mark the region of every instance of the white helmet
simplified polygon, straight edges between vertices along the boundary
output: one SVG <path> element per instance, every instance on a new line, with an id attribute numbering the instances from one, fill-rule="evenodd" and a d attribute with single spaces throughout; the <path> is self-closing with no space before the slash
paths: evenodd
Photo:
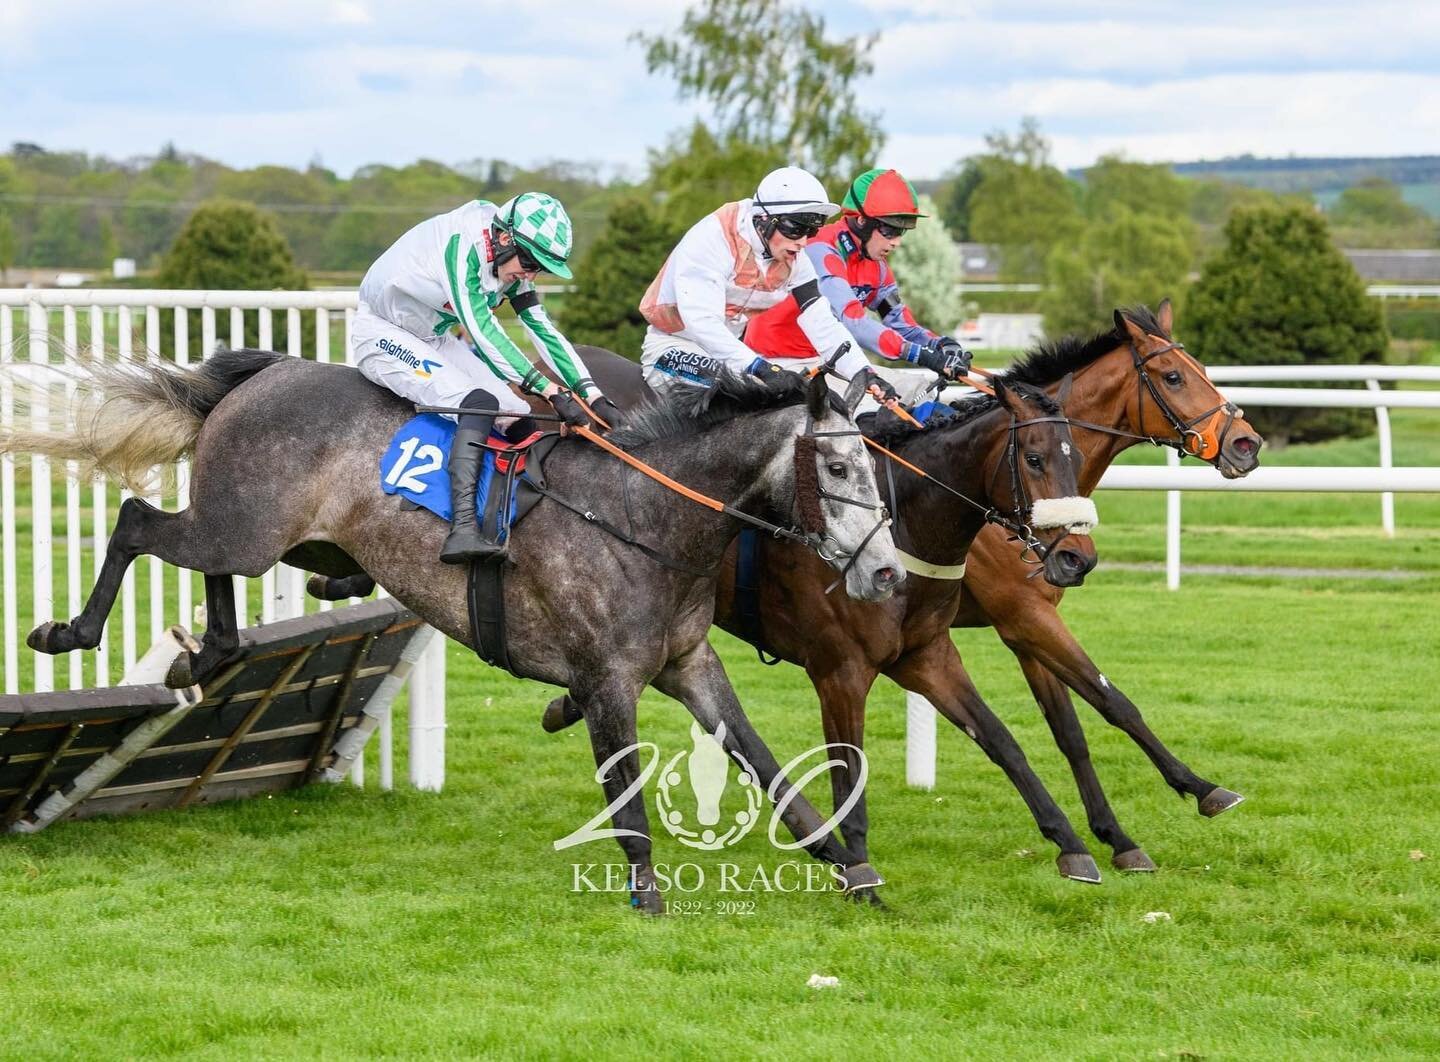
<path id="1" fill-rule="evenodd" d="M 773 171 L 761 180 L 754 197 L 755 212 L 760 215 L 807 214 L 819 215 L 823 220 L 840 212 L 840 205 L 830 202 L 824 187 L 817 178 L 802 168 L 787 166 Z"/>

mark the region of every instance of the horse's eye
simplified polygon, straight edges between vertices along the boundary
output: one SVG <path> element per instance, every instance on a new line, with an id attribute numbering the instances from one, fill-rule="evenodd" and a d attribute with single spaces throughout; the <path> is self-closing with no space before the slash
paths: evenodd
<path id="1" fill-rule="evenodd" d="M 829 464 L 828 469 L 829 473 L 833 476 L 842 479 L 846 478 L 848 473 L 847 468 L 843 463 L 836 462 Z"/>
<path id="2" fill-rule="evenodd" d="M 1182 379 L 1182 374 L 1178 371 L 1172 370 L 1165 373 L 1163 378 L 1166 384 L 1170 386 L 1180 386 Z"/>
<path id="3" fill-rule="evenodd" d="M 1043 462 L 1040 456 L 1032 451 L 1025 454 L 1025 460 L 1029 467 L 1036 470 L 1042 469 Z"/>

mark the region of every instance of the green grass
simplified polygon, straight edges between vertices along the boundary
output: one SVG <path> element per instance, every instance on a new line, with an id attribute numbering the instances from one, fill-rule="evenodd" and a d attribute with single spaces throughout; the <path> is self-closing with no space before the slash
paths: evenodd
<path id="1" fill-rule="evenodd" d="M 9 913 L 0 962 L 0 1057 L 599 1056 L 736 1054 L 786 1058 L 882 1051 L 916 1057 L 1415 1057 L 1440 1052 L 1432 1005 L 1440 989 L 1440 811 L 1433 794 L 1440 499 L 1399 496 L 1396 540 L 1383 539 L 1374 496 L 1185 495 L 1187 563 L 1407 568 L 1427 576 L 1416 581 L 1194 577 L 1169 594 L 1158 575 L 1108 570 L 1104 561 L 1163 559 L 1161 496 L 1109 491 L 1099 496 L 1101 568 L 1062 607 L 1069 623 L 1109 677 L 1136 701 L 1159 736 L 1198 772 L 1249 797 L 1243 806 L 1212 822 L 1174 797 L 1136 747 L 1082 706 L 1094 760 L 1122 823 L 1161 866 L 1159 874 L 1088 887 L 1059 879 L 1046 844 L 1003 776 L 962 734 L 941 724 L 938 786 L 932 793 L 905 787 L 903 695 L 883 679 L 869 701 L 871 844 L 890 910 L 864 910 L 830 895 L 757 893 L 752 914 L 719 914 L 713 887 L 698 895 L 711 910 L 654 921 L 633 916 L 620 896 L 571 892 L 572 862 L 619 862 L 613 841 L 557 853 L 552 845 L 603 805 L 583 729 L 544 736 L 536 720 L 551 690 L 505 677 L 450 646 L 447 789 L 440 795 L 322 786 L 262 800 L 129 819 L 62 824 L 33 837 L 0 836 L 0 908 Z M 1009 655 L 989 631 L 956 636 L 973 676 L 1083 836 L 1085 819 L 1068 772 Z M 813 689 L 794 667 L 762 668 L 739 642 L 715 637 L 751 717 L 783 761 L 821 740 Z M 756 832 L 718 857 L 658 839 L 657 861 L 766 867 L 789 861 Z M 1398 463 L 1440 464 L 1440 422 L 1424 412 L 1394 413 Z M 639 729 L 668 755 L 688 747 L 688 718 L 674 703 L 647 693 Z M 1367 439 L 1264 453 L 1270 463 L 1373 464 L 1375 442 Z M 18 534 L 22 626 L 28 618 L 29 523 Z M 145 566 L 136 571 L 141 630 L 148 627 Z M 839 977 L 838 989 L 806 989 L 812 972 Z M 31 501 L 22 462 L 20 504 Z"/>
<path id="2" fill-rule="evenodd" d="M 543 736 L 535 722 L 548 691 L 489 671 L 452 645 L 448 785 L 443 795 L 322 788 L 245 803 L 116 821 L 63 824 L 31 838 L 0 838 L 0 900 L 10 915 L 0 969 L 7 1005 L 0 1050 L 6 1057 L 548 1055 L 729 1054 L 798 1057 L 842 1049 L 939 1056 L 1220 1057 L 1422 1055 L 1440 1050 L 1432 1009 L 1440 983 L 1440 896 L 1435 876 L 1440 818 L 1433 787 L 1434 596 L 1319 582 L 1264 587 L 1214 578 L 1169 595 L 1150 578 L 1112 573 L 1065 600 L 1069 619 L 1114 680 L 1134 696 L 1164 739 L 1200 772 L 1249 796 L 1241 808 L 1210 822 L 1169 793 L 1135 747 L 1107 727 L 1090 725 L 1095 760 L 1122 820 L 1162 867 L 1152 878 L 1107 877 L 1099 888 L 1065 881 L 1003 776 L 956 730 L 942 729 L 937 790 L 903 786 L 903 713 L 897 689 L 877 686 L 870 721 L 872 844 L 890 911 L 863 910 L 830 895 L 756 895 L 754 914 L 639 919 L 615 896 L 571 893 L 572 861 L 619 861 L 612 841 L 558 853 L 550 845 L 601 807 L 583 732 Z M 762 669 L 737 642 L 719 637 L 729 669 L 756 722 L 783 759 L 820 740 L 812 691 L 796 668 Z M 989 633 L 959 639 L 975 677 L 1082 830 L 1079 800 L 1011 661 Z M 684 712 L 652 693 L 642 703 L 641 734 L 671 753 L 687 746 Z M 782 861 L 757 831 L 722 859 L 772 866 Z M 656 859 L 716 863 L 662 838 Z M 840 977 L 838 990 L 806 989 L 814 972 Z M 1169 912 L 1172 922 L 1143 923 L 1149 911 Z"/>

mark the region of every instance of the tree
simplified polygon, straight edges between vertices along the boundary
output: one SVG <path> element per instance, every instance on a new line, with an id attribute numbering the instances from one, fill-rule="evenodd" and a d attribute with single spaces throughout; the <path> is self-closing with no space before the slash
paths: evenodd
<path id="1" fill-rule="evenodd" d="M 673 74 L 682 99 L 700 99 L 713 105 L 716 139 L 727 144 L 742 142 L 778 151 L 784 159 L 812 170 L 823 181 L 838 183 L 872 165 L 884 141 L 878 113 L 861 109 L 854 83 L 874 70 L 869 56 L 879 34 L 828 40 L 824 18 L 805 9 L 788 7 L 780 0 L 703 0 L 687 12 L 677 33 L 668 37 L 638 33 L 633 38 L 644 46 L 648 71 Z"/>
<path id="2" fill-rule="evenodd" d="M 8 271 L 15 265 L 18 248 L 18 241 L 14 229 L 7 211 L 0 210 L 0 284 L 8 283 Z"/>
<path id="3" fill-rule="evenodd" d="M 1160 214 L 1170 218 L 1187 220 L 1193 191 L 1192 185 L 1175 174 L 1168 165 L 1133 162 L 1116 155 L 1105 155 L 1085 172 L 1084 206 L 1087 217 L 1098 219 L 1107 217 L 1119 207 L 1139 214 Z"/>
<path id="4" fill-rule="evenodd" d="M 1371 178 L 1342 192 L 1328 215 L 1337 238 L 1344 246 L 1385 247 L 1420 247 L 1434 245 L 1437 235 L 1437 225 L 1425 211 L 1405 201 L 1398 186 L 1382 178 Z"/>
<path id="5" fill-rule="evenodd" d="M 1077 242 L 1053 248 L 1047 261 L 1046 288 L 1041 303 L 1046 332 L 1052 335 L 1064 333 L 1089 335 L 1109 328 L 1115 307 L 1138 304 L 1156 305 L 1161 298 L 1178 293 L 1184 285 L 1195 254 L 1188 218 L 1136 213 L 1124 205 L 1109 206 L 1104 219 L 1088 223 Z"/>
<path id="6" fill-rule="evenodd" d="M 937 194 L 940 214 L 946 227 L 956 240 L 967 241 L 971 240 L 971 200 L 982 179 L 982 170 L 976 159 L 965 159 L 956 175 L 946 183 L 942 191 Z"/>
<path id="7" fill-rule="evenodd" d="M 719 142 L 703 124 L 695 122 L 686 136 L 675 138 L 667 150 L 651 154 L 651 181 L 661 192 L 661 212 L 665 221 L 682 232 L 692 224 L 724 203 L 752 196 L 761 178 L 770 171 L 784 164 L 784 156 L 776 149 L 733 138 L 726 143 Z"/>
<path id="8" fill-rule="evenodd" d="M 557 317 L 571 341 L 602 346 L 638 361 L 647 323 L 638 310 L 642 298 L 679 236 L 676 229 L 665 222 L 662 214 L 642 198 L 632 198 L 614 206 L 597 241 L 574 268 L 576 289 L 566 297 Z"/>
<path id="9" fill-rule="evenodd" d="M 969 201 L 971 238 L 1001 247 L 1001 274 L 1008 280 L 1041 280 L 1050 249 L 1076 239 L 1083 222 L 1074 185 L 1049 162 L 1049 144 L 1040 134 L 1034 119 L 1026 118 L 1015 137 L 996 131 L 985 137 L 991 150 L 977 160 L 981 177 Z"/>
<path id="10" fill-rule="evenodd" d="M 218 199 L 202 203 L 190 216 L 163 260 L 157 282 L 163 287 L 202 289 L 303 289 L 309 285 L 305 274 L 295 263 L 293 256 L 273 217 L 250 204 Z"/>
<path id="11" fill-rule="evenodd" d="M 929 196 L 920 196 L 920 211 L 930 216 L 906 235 L 891 257 L 890 262 L 901 285 L 905 302 L 924 325 L 943 333 L 953 333 L 964 315 L 964 304 L 959 289 L 962 262 L 958 247 L 936 215 L 940 211 Z"/>
<path id="12" fill-rule="evenodd" d="M 1389 344 L 1379 303 L 1368 297 L 1359 275 L 1332 243 L 1324 221 L 1312 208 L 1289 206 L 1245 209 L 1235 212 L 1225 227 L 1226 247 L 1207 263 L 1188 301 L 1186 332 L 1197 355 L 1212 364 L 1341 364 L 1382 362 Z M 1375 421 L 1362 410 L 1257 409 L 1246 414 L 1261 432 L 1275 443 L 1315 441 L 1343 434 L 1365 434 Z"/>

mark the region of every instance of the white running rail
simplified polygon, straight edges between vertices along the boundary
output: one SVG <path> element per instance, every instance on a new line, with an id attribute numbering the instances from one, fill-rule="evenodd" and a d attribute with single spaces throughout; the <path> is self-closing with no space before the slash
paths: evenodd
<path id="1" fill-rule="evenodd" d="M 69 653 L 57 678 L 54 656 L 31 653 L 28 681 L 22 680 L 21 647 L 24 633 L 42 621 L 78 614 L 108 540 L 110 516 L 122 495 L 112 483 L 81 483 L 72 467 L 54 469 L 48 457 L 30 457 L 18 470 L 30 485 L 29 511 L 17 508 L 17 460 L 12 454 L 0 456 L 0 505 L 2 512 L 0 579 L 4 628 L 3 685 L 5 693 L 36 692 L 110 685 L 112 675 L 130 667 L 173 621 L 193 629 L 195 580 L 151 557 L 147 566 L 134 565 L 124 580 L 119 607 L 96 653 Z M 0 289 L 0 361 L 60 365 L 67 361 L 137 353 L 158 360 L 163 350 L 181 366 L 206 356 L 220 340 L 232 348 L 250 344 L 324 362 L 350 360 L 350 331 L 358 296 L 352 291 L 301 292 L 39 289 Z M 444 780 L 445 639 L 434 639 L 416 668 L 410 685 L 410 781 L 419 788 L 439 790 Z M 236 579 L 237 620 L 243 625 L 289 618 L 332 605 L 307 599 L 303 572 L 281 564 L 257 580 Z M 378 763 L 381 788 L 393 786 L 393 759 L 388 718 L 382 725 Z M 150 502 L 182 509 L 188 496 L 188 467 L 179 466 L 175 491 L 149 497 Z M 20 550 L 27 552 L 32 601 L 26 615 L 19 609 Z M 14 423 L 13 394 L 0 386 L 0 425 Z M 357 759 L 352 779 L 364 783 L 364 759 Z M 55 488 L 63 488 L 63 513 L 54 512 Z M 110 654 L 118 637 L 121 667 L 113 667 Z M 44 408 L 31 411 L 36 422 L 47 416 Z M 28 521 L 29 533 L 23 544 L 19 533 Z M 198 318 L 198 344 L 190 338 Z M 63 584 L 63 596 L 57 601 L 56 583 Z"/>

